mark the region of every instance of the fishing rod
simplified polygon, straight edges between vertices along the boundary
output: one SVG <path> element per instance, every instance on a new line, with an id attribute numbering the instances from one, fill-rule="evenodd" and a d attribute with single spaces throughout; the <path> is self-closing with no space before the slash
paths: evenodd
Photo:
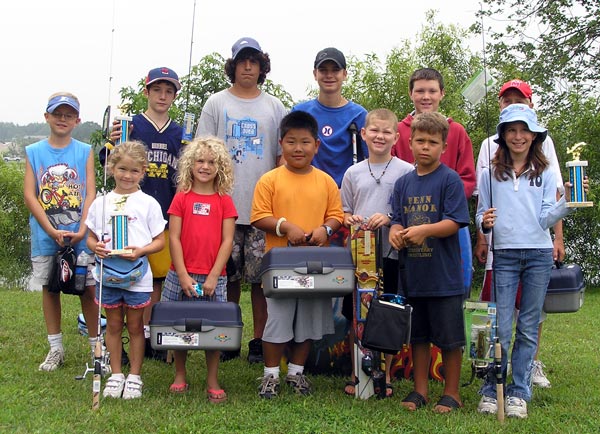
<path id="1" fill-rule="evenodd" d="M 97 335 L 94 349 L 93 368 L 90 368 L 87 363 L 83 375 L 76 377 L 78 379 L 84 379 L 88 372 L 93 372 L 92 387 L 92 410 L 97 411 L 100 407 L 100 396 L 102 376 L 107 373 L 110 365 L 110 355 L 102 343 L 102 330 L 101 326 L 102 322 L 102 302 L 104 261 L 100 257 L 99 272 L 98 306 L 97 331 Z M 113 75 L 113 60 L 114 44 L 115 22 L 115 0 L 113 0 L 113 8 L 111 32 L 111 39 L 108 94 L 108 104 L 103 114 L 102 129 L 102 138 L 105 142 L 99 156 L 103 169 L 103 181 L 102 192 L 103 196 L 102 213 L 102 230 L 101 241 L 105 242 L 106 229 L 105 220 L 107 173 L 106 166 L 109 153 L 113 149 L 115 144 L 110 139 L 110 124 L 111 104 L 110 106 Z"/>
<path id="2" fill-rule="evenodd" d="M 495 328 L 494 351 L 494 361 L 493 366 L 496 379 L 496 389 L 497 419 L 500 423 L 504 423 L 504 388 L 502 366 L 502 350 L 498 332 L 498 309 L 495 310 L 496 317 Z M 488 159 L 489 189 L 490 207 L 493 207 L 492 159 L 490 141 L 490 129 L 488 103 L 488 92 L 487 65 L 483 5 L 480 3 L 482 34 L 483 56 L 485 104 L 484 110 L 487 140 Z M 495 254 L 494 256 L 494 226 L 492 226 L 489 243 L 492 256 L 492 296 L 495 303 L 497 299 L 496 273 L 494 271 Z"/>
<path id="3" fill-rule="evenodd" d="M 190 99 L 191 76 L 192 64 L 193 45 L 195 22 L 196 0 L 194 0 L 192 18 L 192 22 L 190 42 L 190 46 L 188 68 L 188 73 L 185 108 L 183 120 L 182 144 L 188 144 L 193 138 L 193 133 L 195 118 L 195 114 L 188 111 Z"/>

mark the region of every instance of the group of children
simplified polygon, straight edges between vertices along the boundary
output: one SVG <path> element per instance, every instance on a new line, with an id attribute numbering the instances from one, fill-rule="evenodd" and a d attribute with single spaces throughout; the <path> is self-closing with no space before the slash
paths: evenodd
<path id="1" fill-rule="evenodd" d="M 274 399 L 280 391 L 280 363 L 287 345 L 289 350 L 286 381 L 298 395 L 311 394 L 311 386 L 303 371 L 313 341 L 334 332 L 330 299 L 264 299 L 258 272 L 263 252 L 277 246 L 328 246 L 339 229 L 361 223 L 384 234 L 386 292 L 398 292 L 399 263 L 404 264 L 403 289 L 413 307 L 412 340 L 414 387 L 401 404 L 413 411 L 428 404 L 429 345 L 434 344 L 442 350 L 445 374 L 444 390 L 433 410 L 443 414 L 462 407 L 459 391 L 462 349 L 466 343 L 462 308 L 465 292 L 460 249 L 470 249 L 459 235 L 470 223 L 467 202 L 476 186 L 472 145 L 462 126 L 436 112 L 444 95 L 443 78 L 429 67 L 414 72 L 408 89 L 416 110 L 400 123 L 389 109 L 366 110 L 341 96 L 341 86 L 346 77 L 346 60 L 339 50 L 329 47 L 317 53 L 313 72 L 320 89 L 317 99 L 297 105 L 287 115 L 281 102 L 258 88 L 270 70 L 270 59 L 253 38 L 242 38 L 233 45 L 225 70 L 233 86 L 209 98 L 201 113 L 196 139 L 182 147 L 181 130 L 167 114 L 180 86 L 176 73 L 166 67 L 150 70 L 146 83 L 148 111 L 134 117 L 130 139 L 112 150 L 105 167 L 115 180 L 115 189 L 95 199 L 92 147 L 71 138 L 71 132 L 80 121 L 78 98 L 66 92 L 50 96 L 45 115 L 51 130 L 49 138 L 26 148 L 25 201 L 31 213 L 33 275 L 43 284 L 43 306 L 51 349 L 39 370 L 53 371 L 64 362 L 59 296 L 48 292 L 47 283 L 53 254 L 68 238 L 88 263 L 87 289 L 81 301 L 93 348 L 97 334 L 98 305 L 94 304 L 94 288 L 107 314 L 106 346 L 111 355 L 111 375 L 105 384 L 104 397 L 141 398 L 143 384 L 140 375 L 145 349 L 147 307 L 159 299 L 166 300 L 238 301 L 242 275 L 252 286 L 254 338 L 249 345 L 249 361 L 265 363 L 258 396 Z M 516 103 L 502 109 L 491 166 L 481 171 L 476 225 L 485 234 L 495 227 L 496 295 L 504 377 L 512 331 L 512 311 L 519 279 L 523 287 L 513 360 L 513 383 L 507 388 L 507 416 L 527 417 L 526 401 L 531 399 L 530 375 L 537 346 L 536 335 L 554 252 L 548 228 L 569 212 L 563 198 L 556 202 L 557 181 L 540 146 L 548 134 L 529 105 Z M 99 295 L 101 273 L 93 258 L 103 267 L 118 259 L 142 264 L 148 271 L 125 290 L 103 283 Z M 219 351 L 206 351 L 208 401 L 222 403 L 228 396 L 218 382 Z M 109 228 L 114 213 L 127 215 L 129 236 L 127 251 L 115 259 Z M 169 390 L 174 394 L 187 392 L 186 351 L 175 351 L 175 378 Z M 481 390 L 480 412 L 496 412 L 494 383 L 488 380 Z M 121 366 L 121 335 L 125 320 L 130 338 L 129 375 L 125 378 Z M 66 199 L 45 201 L 46 189 Z M 354 375 L 344 391 L 353 395 L 357 380 Z M 392 396 L 391 379 L 386 368 L 387 396 Z M 352 128 L 361 135 L 353 144 Z M 120 135 L 117 127 L 111 137 Z"/>

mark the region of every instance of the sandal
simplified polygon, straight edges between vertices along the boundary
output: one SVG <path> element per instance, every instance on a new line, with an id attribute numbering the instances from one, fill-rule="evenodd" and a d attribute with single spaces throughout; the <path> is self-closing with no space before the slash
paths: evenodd
<path id="1" fill-rule="evenodd" d="M 403 405 L 406 409 L 410 411 L 414 411 L 423 407 L 427 404 L 427 400 L 424 396 L 417 392 L 413 390 L 402 400 L 402 403 L 411 403 L 415 405 L 415 409 L 405 405 Z"/>
<path id="2" fill-rule="evenodd" d="M 393 385 L 390 383 L 386 383 L 386 398 L 390 398 L 393 397 L 394 393 Z"/>
<path id="3" fill-rule="evenodd" d="M 347 395 L 351 396 L 355 396 L 356 387 L 359 383 L 359 382 L 358 378 L 354 377 L 354 380 L 349 380 L 345 383 L 344 392 Z"/>
<path id="4" fill-rule="evenodd" d="M 170 385 L 169 390 L 171 393 L 176 394 L 182 394 L 187 392 L 189 388 L 189 387 L 188 383 L 183 382 L 185 383 L 177 383 L 179 384 L 174 383 Z"/>
<path id="5" fill-rule="evenodd" d="M 435 413 L 442 414 L 451 413 L 455 409 L 463 408 L 463 404 L 457 401 L 456 399 L 449 395 L 443 395 L 438 401 L 433 409 Z M 439 407 L 445 407 L 446 409 L 442 411 Z"/>
<path id="6" fill-rule="evenodd" d="M 207 391 L 207 395 L 209 402 L 216 404 L 217 403 L 221 403 L 226 401 L 227 400 L 227 396 L 226 392 L 222 389 L 208 389 Z"/>

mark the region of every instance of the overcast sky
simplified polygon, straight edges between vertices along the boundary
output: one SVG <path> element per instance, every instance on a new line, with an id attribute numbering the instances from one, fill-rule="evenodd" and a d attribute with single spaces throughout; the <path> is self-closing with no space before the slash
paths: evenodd
<path id="1" fill-rule="evenodd" d="M 0 4 L 0 34 L 2 62 L 0 81 L 3 85 L 3 102 L 0 106 L 0 121 L 23 125 L 32 122 L 42 122 L 47 98 L 56 91 L 65 90 L 76 94 L 80 99 L 82 121 L 100 122 L 105 108 L 110 102 L 114 115 L 119 102 L 118 91 L 125 86 L 134 86 L 152 67 L 169 66 L 182 76 L 188 73 L 194 0 L 3 0 Z M 231 56 L 231 43 L 243 36 L 253 36 L 271 56 L 272 70 L 268 78 L 282 85 L 297 100 L 304 97 L 307 89 L 313 85 L 312 66 L 316 53 L 324 47 L 335 46 L 346 54 L 361 57 L 366 53 L 376 53 L 382 58 L 402 41 L 419 32 L 425 22 L 425 10 L 436 9 L 438 21 L 468 27 L 476 20 L 475 15 L 480 6 L 476 0 L 383 1 L 378 3 L 362 0 L 317 0 L 281 1 L 196 0 L 192 63 L 196 64 L 206 54 L 217 52 L 227 58 Z"/>

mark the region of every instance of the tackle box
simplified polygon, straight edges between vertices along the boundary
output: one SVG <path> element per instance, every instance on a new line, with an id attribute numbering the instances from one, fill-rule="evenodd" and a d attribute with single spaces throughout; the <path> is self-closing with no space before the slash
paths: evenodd
<path id="1" fill-rule="evenodd" d="M 262 259 L 261 272 L 263 290 L 266 297 L 275 298 L 339 297 L 352 292 L 355 284 L 355 270 L 350 249 L 342 247 L 326 247 L 308 246 L 306 247 L 275 247 L 268 251 Z"/>
<path id="2" fill-rule="evenodd" d="M 153 306 L 150 323 L 151 347 L 157 350 L 235 350 L 240 349 L 243 324 L 239 305 L 233 302 L 187 301 L 160 301 Z"/>
<path id="3" fill-rule="evenodd" d="M 575 312 L 579 310 L 583 304 L 585 287 L 582 270 L 578 264 L 566 264 L 568 265 L 557 264 L 552 268 L 551 277 L 546 294 L 543 308 L 546 313 L 560 313 Z"/>

